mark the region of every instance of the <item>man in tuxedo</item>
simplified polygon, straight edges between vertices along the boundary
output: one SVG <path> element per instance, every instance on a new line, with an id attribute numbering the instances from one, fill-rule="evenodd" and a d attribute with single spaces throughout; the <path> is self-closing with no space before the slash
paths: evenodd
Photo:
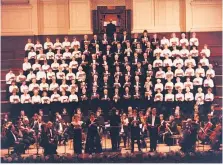
<path id="1" fill-rule="evenodd" d="M 158 37 L 157 39 L 157 34 L 154 34 L 152 39 L 151 40 L 152 48 L 155 49 L 156 47 L 156 45 L 160 45 L 160 41 Z"/>
<path id="2" fill-rule="evenodd" d="M 152 110 L 152 114 L 147 120 L 149 130 L 150 134 L 150 152 L 156 151 L 158 136 L 158 127 L 160 124 L 160 119 L 157 115 L 156 117 L 156 108 L 153 108 Z"/>
<path id="3" fill-rule="evenodd" d="M 123 47 L 126 48 L 126 43 L 131 41 L 131 37 L 128 35 L 126 29 L 125 31 L 124 29 L 123 34 L 121 37 L 121 39 L 120 39 Z"/>
<path id="4" fill-rule="evenodd" d="M 106 31 L 107 36 L 110 38 L 113 36 L 114 32 L 116 32 L 116 27 L 112 22 L 112 21 L 111 19 L 109 24 L 107 24 Z"/>
<path id="5" fill-rule="evenodd" d="M 110 133 L 112 145 L 112 151 L 116 151 L 118 150 L 119 142 L 119 134 L 121 121 L 120 116 L 116 114 L 116 110 L 114 107 L 112 110 L 112 114 L 110 118 L 110 127 L 111 125 Z"/>
<path id="6" fill-rule="evenodd" d="M 8 129 L 6 134 L 8 147 L 12 146 L 14 147 L 14 151 L 12 152 L 19 154 L 21 154 L 25 152 L 25 144 L 20 141 L 19 140 L 14 133 L 15 129 L 14 125 L 10 125 Z"/>

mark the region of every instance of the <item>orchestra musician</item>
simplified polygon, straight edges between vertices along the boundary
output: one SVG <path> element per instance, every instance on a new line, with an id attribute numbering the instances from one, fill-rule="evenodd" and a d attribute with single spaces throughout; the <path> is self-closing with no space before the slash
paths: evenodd
<path id="1" fill-rule="evenodd" d="M 128 128 L 129 122 L 129 120 L 126 114 L 127 113 L 123 113 L 121 117 L 121 124 L 120 135 L 119 144 L 120 146 L 121 138 L 123 138 L 124 146 L 124 148 L 126 148 L 126 144 L 128 136 L 128 134 L 129 128 L 128 130 L 129 126 Z"/>

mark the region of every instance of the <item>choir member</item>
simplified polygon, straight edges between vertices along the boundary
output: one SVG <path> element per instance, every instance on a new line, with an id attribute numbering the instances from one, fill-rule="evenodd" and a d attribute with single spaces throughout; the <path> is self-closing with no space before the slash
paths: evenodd
<path id="1" fill-rule="evenodd" d="M 38 70 L 39 72 L 40 67 L 41 69 L 41 64 L 40 66 L 38 59 L 37 61 L 36 59 L 35 64 L 32 65 L 32 69 L 34 72 L 35 74 Z"/>
<path id="2" fill-rule="evenodd" d="M 198 63 L 198 67 L 195 71 L 195 74 L 199 74 L 199 76 L 204 77 L 205 77 L 205 71 L 203 67 L 202 69 L 202 64 L 200 63 Z"/>
<path id="3" fill-rule="evenodd" d="M 23 84 L 20 86 L 20 92 L 23 94 L 26 89 L 28 91 L 29 90 L 28 86 L 27 86 L 25 81 L 21 83 Z"/>
<path id="4" fill-rule="evenodd" d="M 37 53 L 41 50 L 43 49 L 43 47 L 41 43 L 40 44 L 40 40 L 37 39 L 36 42 L 35 46 L 34 47 L 34 48 Z"/>
<path id="5" fill-rule="evenodd" d="M 59 38 L 56 38 L 56 42 L 54 43 L 53 48 L 57 51 L 62 49 L 62 45 Z"/>
<path id="6" fill-rule="evenodd" d="M 28 90 L 24 90 L 24 94 L 21 95 L 21 104 L 26 104 L 31 103 L 31 98 L 29 93 L 28 95 Z"/>
<path id="7" fill-rule="evenodd" d="M 29 63 L 27 58 L 24 58 L 23 69 L 25 77 L 26 76 L 27 76 L 31 68 L 32 68 L 31 63 Z"/>
<path id="8" fill-rule="evenodd" d="M 43 78 L 41 83 L 40 86 L 40 91 L 44 92 L 42 91 L 48 91 L 49 89 L 49 85 L 50 84 L 46 83 L 46 79 L 44 78 Z"/>
<path id="9" fill-rule="evenodd" d="M 47 64 L 47 60 L 45 60 L 43 65 L 42 66 L 42 70 L 47 73 L 50 68 L 50 65 Z"/>
<path id="10" fill-rule="evenodd" d="M 75 94 L 75 90 L 71 90 L 71 93 L 69 97 L 69 102 L 78 102 L 78 100 L 79 100 L 77 95 Z"/>
<path id="11" fill-rule="evenodd" d="M 197 37 L 196 39 L 196 33 L 194 32 L 193 31 L 192 36 L 190 39 L 190 46 L 194 46 L 198 47 L 199 45 L 199 41 Z"/>
<path id="12" fill-rule="evenodd" d="M 204 48 L 202 49 L 200 53 L 202 57 L 203 56 L 206 56 L 204 57 L 209 58 L 210 57 L 210 53 L 211 53 L 209 48 L 208 50 L 208 45 L 206 44 L 204 44 Z"/>
<path id="13" fill-rule="evenodd" d="M 164 45 L 164 48 L 161 53 L 160 57 L 167 57 L 165 56 L 169 57 L 172 57 L 172 54 L 170 50 L 167 45 Z"/>
<path id="14" fill-rule="evenodd" d="M 187 77 L 186 80 L 186 82 L 184 82 L 184 89 L 186 89 L 186 87 L 190 87 L 188 88 L 193 89 L 193 82 L 189 81 L 191 80 L 190 77 Z"/>
<path id="15" fill-rule="evenodd" d="M 46 37 L 46 42 L 44 44 L 44 48 L 47 53 L 47 51 L 48 49 L 53 48 L 53 43 L 51 42 L 49 37 Z"/>
<path id="16" fill-rule="evenodd" d="M 32 104 L 40 104 L 41 102 L 41 97 L 37 94 L 39 94 L 38 91 L 39 90 L 34 90 L 33 94 L 34 92 L 34 95 L 32 97 Z"/>
<path id="17" fill-rule="evenodd" d="M 62 94 L 60 98 L 60 102 L 63 103 L 69 103 L 69 99 L 67 95 L 66 96 L 66 91 L 62 90 L 64 91 L 61 92 Z"/>
<path id="18" fill-rule="evenodd" d="M 13 91 L 12 94 L 9 99 L 11 104 L 16 104 L 20 103 L 20 99 L 18 95 L 17 96 L 15 91 Z"/>
<path id="19" fill-rule="evenodd" d="M 38 85 L 35 78 L 31 80 L 33 81 L 32 82 L 29 86 L 29 91 L 32 92 L 35 90 L 39 90 L 40 89 L 39 84 Z"/>
<path id="20" fill-rule="evenodd" d="M 172 33 L 171 37 L 173 38 L 170 38 L 170 47 L 179 46 L 179 38 L 177 38 L 175 33 Z"/>
<path id="21" fill-rule="evenodd" d="M 184 85 L 181 81 L 181 79 L 182 78 L 178 77 L 177 76 L 175 86 L 175 90 L 182 89 L 184 89 Z"/>
<path id="22" fill-rule="evenodd" d="M 34 48 L 31 48 L 29 52 L 27 57 L 24 58 L 27 58 L 28 56 L 28 59 L 32 64 L 34 60 L 37 59 L 37 55 L 35 51 L 34 52 Z M 40 49 L 40 51 L 41 51 L 41 50 Z"/>
<path id="23" fill-rule="evenodd" d="M 166 44 L 168 48 L 170 44 L 168 39 L 164 36 L 163 37 L 160 42 L 161 47 L 162 47 L 163 49 Z"/>
<path id="24" fill-rule="evenodd" d="M 183 34 L 182 32 L 180 42 L 180 46 L 183 46 L 181 47 L 186 46 L 186 47 L 189 46 L 188 38 L 187 40 L 184 32 Z"/>
<path id="25" fill-rule="evenodd" d="M 150 42 L 151 42 L 153 50 L 154 48 L 155 50 L 156 45 L 160 45 L 160 41 L 158 37 L 157 39 L 157 34 L 155 34 L 157 33 L 153 34 L 153 37 Z"/>
<path id="26" fill-rule="evenodd" d="M 9 93 L 13 93 L 14 92 L 18 93 L 19 91 L 19 89 L 17 85 L 16 86 L 16 81 L 12 81 L 11 85 L 9 87 Z"/>
<path id="27" fill-rule="evenodd" d="M 41 103 L 44 104 L 50 104 L 50 99 L 47 95 L 47 93 L 48 92 L 44 91 L 41 98 Z"/>
<path id="28" fill-rule="evenodd" d="M 209 76 L 212 78 L 216 77 L 215 76 L 215 71 L 213 69 L 213 65 L 211 64 L 209 64 L 209 67 L 207 71 L 206 72 L 206 77 Z"/>
<path id="29" fill-rule="evenodd" d="M 57 84 L 55 77 L 54 79 L 53 77 L 52 82 L 49 87 L 49 91 L 51 91 L 51 92 L 55 90 L 58 90 L 59 88 L 58 82 Z"/>
<path id="30" fill-rule="evenodd" d="M 180 54 L 181 58 L 185 59 L 186 58 L 189 56 L 189 50 L 185 47 L 187 46 L 183 45 L 181 51 L 180 49 Z"/>
<path id="31" fill-rule="evenodd" d="M 156 92 L 160 91 L 161 93 L 163 90 L 163 82 L 162 84 L 160 79 L 155 80 L 158 82 L 155 84 L 154 92 L 155 91 Z"/>
<path id="32" fill-rule="evenodd" d="M 74 38 L 73 36 L 73 40 L 71 44 L 71 49 L 75 49 L 73 48 L 75 47 L 79 49 L 80 47 L 80 43 L 75 36 Z"/>

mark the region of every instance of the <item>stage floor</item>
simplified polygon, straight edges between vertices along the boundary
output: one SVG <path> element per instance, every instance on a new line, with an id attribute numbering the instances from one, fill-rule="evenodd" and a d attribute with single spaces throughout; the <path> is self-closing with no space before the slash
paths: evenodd
<path id="1" fill-rule="evenodd" d="M 67 153 L 74 154 L 72 140 L 69 140 L 66 146 L 62 145 L 60 146 L 58 145 L 57 151 L 59 155 L 61 155 Z M 180 150 L 180 145 L 168 146 L 165 144 L 158 144 L 157 147 L 157 152 L 163 152 L 176 151 Z M 111 140 L 102 138 L 102 145 L 103 151 L 111 151 Z M 25 157 L 36 154 L 37 153 L 37 149 L 35 144 L 30 146 L 29 150 L 28 151 L 27 149 L 25 154 L 22 154 L 22 157 Z M 209 145 L 203 145 L 199 144 L 196 148 L 197 151 L 207 151 L 211 148 L 210 147 Z M 127 148 L 123 148 L 123 143 L 122 141 L 120 146 L 121 150 L 121 153 L 131 152 L 130 147 L 127 146 Z M 142 148 L 142 152 L 149 152 L 149 139 L 146 140 L 147 148 Z M 1 149 L 1 157 L 8 155 L 8 149 Z M 44 151 L 42 147 L 39 147 L 39 154 L 43 154 Z M 137 144 L 135 143 L 134 151 L 138 151 Z"/>

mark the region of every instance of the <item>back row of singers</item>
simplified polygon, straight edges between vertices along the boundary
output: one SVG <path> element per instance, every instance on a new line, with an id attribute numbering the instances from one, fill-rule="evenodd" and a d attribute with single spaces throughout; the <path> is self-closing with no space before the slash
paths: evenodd
<path id="1" fill-rule="evenodd" d="M 160 40 L 157 36 L 157 34 L 154 34 L 152 39 L 150 41 L 150 37 L 147 31 L 144 31 L 141 37 L 142 38 L 139 38 L 137 32 L 132 38 L 128 35 L 126 30 L 124 30 L 122 35 L 120 38 L 115 32 L 110 42 L 106 34 L 103 35 L 102 39 L 101 39 L 96 35 L 94 35 L 92 40 L 88 40 L 88 35 L 84 35 L 84 39 L 80 42 L 78 41 L 76 37 L 73 37 L 73 42 L 70 42 L 67 36 L 64 37 L 64 41 L 61 43 L 59 38 L 56 38 L 56 42 L 53 44 L 50 39 L 51 38 L 47 37 L 43 47 L 39 40 L 37 40 L 35 45 L 33 44 L 31 39 L 29 38 L 27 43 L 25 46 L 25 51 L 30 51 L 31 47 L 35 48 L 35 51 L 38 51 L 44 48 L 45 49 L 51 49 L 49 48 L 55 49 L 59 49 L 72 48 L 76 47 L 84 49 L 84 45 L 88 45 L 91 44 L 94 48 L 96 44 L 102 45 L 106 45 L 110 43 L 113 44 L 128 42 L 128 41 L 134 44 L 136 44 L 140 42 L 144 46 L 145 46 L 147 42 L 151 42 L 153 50 L 157 44 L 161 45 L 162 46 L 166 45 L 171 47 L 174 46 L 184 46 L 182 45 L 189 46 L 193 46 L 193 45 L 197 47 L 199 44 L 198 38 L 196 38 L 196 33 L 192 33 L 192 39 L 191 37 L 189 42 L 184 32 L 181 35 L 181 39 L 177 38 L 175 33 L 172 33 L 170 40 L 168 40 L 165 36 Z"/>

